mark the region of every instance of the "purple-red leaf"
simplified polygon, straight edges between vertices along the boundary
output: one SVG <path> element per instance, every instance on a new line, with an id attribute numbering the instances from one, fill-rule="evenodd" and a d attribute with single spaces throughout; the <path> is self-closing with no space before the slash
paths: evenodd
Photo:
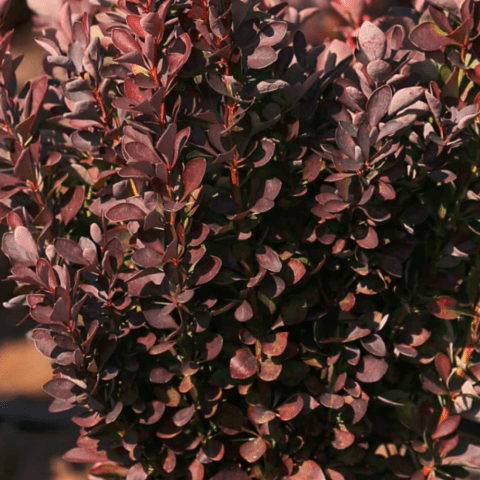
<path id="1" fill-rule="evenodd" d="M 249 68 L 254 69 L 262 69 L 274 63 L 277 59 L 277 53 L 272 47 L 268 46 L 260 46 L 255 49 L 254 53 L 247 57 L 247 64 Z"/>
<path id="2" fill-rule="evenodd" d="M 180 427 L 185 425 L 190 422 L 195 412 L 195 405 L 191 405 L 191 406 L 183 408 L 178 411 L 173 415 L 172 419 L 175 425 L 179 426 Z"/>
<path id="3" fill-rule="evenodd" d="M 360 49 L 367 57 L 369 61 L 371 61 L 383 58 L 386 48 L 386 38 L 384 33 L 375 25 L 368 21 L 365 21 L 360 28 L 358 35 L 358 41 Z"/>
<path id="4" fill-rule="evenodd" d="M 345 403 L 345 399 L 341 396 L 335 394 L 325 393 L 320 396 L 320 403 L 324 406 L 331 409 L 338 409 L 342 408 Z"/>
<path id="5" fill-rule="evenodd" d="M 30 232 L 26 227 L 22 226 L 15 227 L 14 236 L 16 243 L 26 250 L 32 255 L 36 258 L 38 258 L 38 252 L 37 245 L 32 236 Z"/>
<path id="6" fill-rule="evenodd" d="M 447 436 L 454 432 L 458 427 L 460 423 L 461 417 L 460 415 L 451 415 L 441 422 L 436 429 L 431 438 L 435 439 Z"/>
<path id="7" fill-rule="evenodd" d="M 287 346 L 288 340 L 288 332 L 278 332 L 267 335 L 265 339 L 262 344 L 262 351 L 265 355 L 272 356 L 278 356 L 282 354 L 285 350 Z"/>
<path id="8" fill-rule="evenodd" d="M 77 395 L 71 391 L 77 386 L 74 383 L 67 379 L 61 378 L 55 378 L 44 384 L 43 388 L 47 393 L 53 397 L 61 399 L 69 399 Z"/>
<path id="9" fill-rule="evenodd" d="M 263 424 L 273 420 L 276 416 L 275 412 L 267 409 L 266 407 L 259 405 L 250 406 L 248 410 L 248 415 L 250 419 L 254 422 L 259 424 Z"/>
<path id="10" fill-rule="evenodd" d="M 262 437 L 258 437 L 254 439 L 243 443 L 240 447 L 240 454 L 246 461 L 250 463 L 254 463 L 263 456 L 267 449 L 267 445 L 265 441 Z"/>
<path id="11" fill-rule="evenodd" d="M 204 256 L 198 263 L 196 266 L 190 281 L 192 286 L 198 286 L 208 282 L 212 280 L 218 273 L 222 265 L 222 261 L 218 257 L 212 256 Z"/>
<path id="12" fill-rule="evenodd" d="M 355 437 L 351 432 L 341 430 L 337 428 L 334 428 L 333 431 L 334 436 L 331 443 L 334 448 L 338 450 L 344 450 L 350 446 L 354 443 Z"/>
<path id="13" fill-rule="evenodd" d="M 368 120 L 371 127 L 376 127 L 385 114 L 387 113 L 392 99 L 392 90 L 388 85 L 384 85 L 375 90 L 370 97 L 367 103 Z"/>
<path id="14" fill-rule="evenodd" d="M 83 256 L 82 248 L 75 242 L 71 240 L 63 238 L 57 238 L 54 242 L 55 248 L 59 255 L 63 257 L 66 260 L 70 261 L 71 263 L 83 265 L 88 265 L 88 262 Z"/>
<path id="15" fill-rule="evenodd" d="M 226 403 L 221 403 L 218 408 L 215 414 L 215 418 L 221 431 L 227 435 L 236 435 L 243 430 L 246 423 L 242 411 L 239 407 Z"/>
<path id="16" fill-rule="evenodd" d="M 456 310 L 458 303 L 455 299 L 449 296 L 444 295 L 435 298 L 428 302 L 427 307 L 431 314 L 438 318 L 448 320 L 452 320 L 458 318 L 459 314 Z"/>
<path id="17" fill-rule="evenodd" d="M 382 357 L 386 355 L 387 351 L 386 350 L 386 346 L 381 336 L 377 334 L 372 334 L 363 338 L 361 342 L 364 348 L 370 353 L 376 356 Z"/>
<path id="18" fill-rule="evenodd" d="M 142 52 L 140 45 L 138 43 L 126 30 L 122 29 L 115 28 L 112 32 L 112 41 L 115 46 L 124 54 L 130 53 L 131 52 L 136 51 L 140 53 Z"/>
<path id="19" fill-rule="evenodd" d="M 149 378 L 150 382 L 158 384 L 162 384 L 167 383 L 173 378 L 174 374 L 174 373 L 170 372 L 167 368 L 161 366 L 153 369 L 150 373 Z"/>
<path id="20" fill-rule="evenodd" d="M 83 203 L 84 199 L 84 188 L 81 186 L 75 186 L 77 187 L 70 188 L 66 194 L 62 198 L 59 205 L 60 207 L 60 214 L 63 222 L 67 224 L 76 216 L 80 209 Z"/>
<path id="21" fill-rule="evenodd" d="M 248 378 L 252 376 L 256 373 L 257 369 L 257 361 L 255 357 L 249 349 L 245 347 L 237 350 L 234 357 L 231 358 L 230 363 L 230 373 L 233 379 L 244 379 Z"/>
<path id="22" fill-rule="evenodd" d="M 451 363 L 448 356 L 443 353 L 438 353 L 435 359 L 435 366 L 437 371 L 444 382 L 447 382 L 449 376 L 451 371 Z"/>
<path id="23" fill-rule="evenodd" d="M 366 383 L 373 383 L 378 381 L 384 376 L 388 369 L 388 363 L 384 359 L 375 357 L 371 355 L 364 356 L 356 373 L 356 378 L 360 381 Z"/>
<path id="24" fill-rule="evenodd" d="M 146 466 L 145 466 L 140 462 L 132 466 L 129 470 L 126 477 L 126 480 L 146 480 L 148 476 L 148 471 Z"/>
<path id="25" fill-rule="evenodd" d="M 110 220 L 115 222 L 128 221 L 143 221 L 146 215 L 144 211 L 140 208 L 132 203 L 125 202 L 116 205 L 111 208 L 106 212 L 105 216 Z"/>
<path id="26" fill-rule="evenodd" d="M 256 253 L 256 257 L 259 265 L 269 271 L 276 273 L 280 272 L 282 268 L 282 262 L 278 254 L 270 247 L 267 245 L 261 247 L 258 253 Z"/>
<path id="27" fill-rule="evenodd" d="M 171 329 L 175 330 L 179 327 L 172 316 L 163 309 L 152 309 L 150 310 L 145 310 L 143 313 L 147 321 L 152 327 L 160 329 Z"/>
<path id="28" fill-rule="evenodd" d="M 292 420 L 294 418 L 302 411 L 304 405 L 302 395 L 295 395 L 285 402 L 284 404 L 277 408 L 278 413 L 281 420 L 286 421 Z"/>
<path id="29" fill-rule="evenodd" d="M 206 171 L 206 161 L 203 157 L 198 157 L 191 160 L 187 163 L 183 172 L 183 176 L 184 192 L 181 200 L 183 201 L 186 198 L 201 185 L 201 183 Z"/>
<path id="30" fill-rule="evenodd" d="M 299 468 L 298 472 L 293 475 L 286 477 L 286 480 L 327 480 L 321 468 L 315 461 L 311 460 L 305 460 Z"/>
<path id="31" fill-rule="evenodd" d="M 247 300 L 244 300 L 236 309 L 234 313 L 234 316 L 237 321 L 241 322 L 245 322 L 249 320 L 253 317 L 253 310 L 250 304 Z"/>
<path id="32" fill-rule="evenodd" d="M 373 227 L 369 226 L 368 228 L 364 227 L 356 231 L 354 235 L 357 243 L 360 247 L 367 249 L 373 249 L 377 247 L 379 242 L 377 233 Z"/>
<path id="33" fill-rule="evenodd" d="M 410 105 L 422 97 L 425 91 L 425 88 L 420 86 L 411 87 L 398 90 L 393 96 L 388 111 L 388 115 L 392 115 L 398 111 Z"/>
<path id="34" fill-rule="evenodd" d="M 419 48 L 426 51 L 435 51 L 443 48 L 448 45 L 459 45 L 458 42 L 450 38 L 433 22 L 424 22 L 414 28 L 410 34 L 410 41 Z"/>
<path id="35" fill-rule="evenodd" d="M 212 477 L 211 480 L 251 480 L 249 476 L 242 470 L 238 468 L 232 468 L 230 469 L 225 469 L 221 471 Z"/>

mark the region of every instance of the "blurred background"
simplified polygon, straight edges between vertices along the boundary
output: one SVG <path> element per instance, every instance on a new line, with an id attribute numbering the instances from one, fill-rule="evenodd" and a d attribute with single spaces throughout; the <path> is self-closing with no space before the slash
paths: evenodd
<path id="1" fill-rule="evenodd" d="M 27 319 L 23 324 L 16 326 L 28 312 L 26 308 L 19 311 L 7 310 L 1 305 L 13 296 L 14 283 L 2 281 L 0 288 L 0 480 L 86 480 L 86 466 L 71 465 L 61 459 L 62 453 L 74 447 L 79 428 L 71 422 L 72 411 L 56 414 L 48 413 L 50 398 L 43 391 L 41 386 L 51 378 L 51 366 L 49 360 L 40 354 L 26 338 L 27 332 L 35 326 L 33 321 Z M 410 5 L 410 0 L 294 0 L 290 4 L 300 7 L 316 7 L 321 9 L 311 17 L 304 26 L 304 32 L 309 42 L 318 45 L 327 37 L 339 37 L 337 28 L 347 23 L 337 11 L 344 5 L 353 10 L 360 10 L 363 4 L 368 5 L 365 13 L 374 18 L 380 16 L 390 7 Z M 14 56 L 23 55 L 24 59 L 17 72 L 19 87 L 40 74 L 43 51 L 34 41 L 32 14 L 25 0 L 13 0 L 7 16 L 7 29 L 16 28 L 12 48 Z M 52 8 L 53 4 L 64 3 L 60 0 L 28 0 L 28 4 L 38 12 L 42 10 L 60 11 Z M 5 257 L 0 253 L 0 280 L 4 280 L 9 274 L 9 265 Z M 6 230 L 0 226 L 0 235 Z M 272 5 L 280 2 L 273 0 Z"/>

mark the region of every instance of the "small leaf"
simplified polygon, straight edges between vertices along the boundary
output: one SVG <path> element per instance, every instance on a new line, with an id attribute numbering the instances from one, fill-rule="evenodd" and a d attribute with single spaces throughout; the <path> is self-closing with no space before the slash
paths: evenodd
<path id="1" fill-rule="evenodd" d="M 252 353 L 248 348 L 242 348 L 237 350 L 234 357 L 230 361 L 230 373 L 233 379 L 245 379 L 250 377 L 254 375 L 257 371 L 257 361 L 255 357 Z"/>
<path id="2" fill-rule="evenodd" d="M 315 461 L 311 460 L 305 460 L 299 468 L 298 472 L 296 474 L 286 477 L 286 480 L 327 480 L 321 468 Z"/>
<path id="3" fill-rule="evenodd" d="M 433 22 L 424 22 L 414 28 L 410 34 L 410 41 L 419 48 L 426 51 L 434 51 L 439 50 L 448 45 L 459 45 L 458 42 L 450 38 Z"/>
<path id="4" fill-rule="evenodd" d="M 351 432 L 345 431 L 335 428 L 333 430 L 334 437 L 331 443 L 334 448 L 338 450 L 343 450 L 347 448 L 353 444 L 355 440 L 355 436 Z"/>
<path id="5" fill-rule="evenodd" d="M 262 347 L 262 351 L 265 355 L 272 356 L 278 356 L 282 354 L 285 350 L 287 346 L 288 340 L 288 332 L 278 332 L 267 335 L 267 336 L 263 342 Z"/>
<path id="6" fill-rule="evenodd" d="M 334 394 L 325 393 L 320 396 L 320 403 L 327 408 L 334 409 L 338 409 L 342 408 L 345 403 L 345 399 L 342 396 Z"/>
<path id="7" fill-rule="evenodd" d="M 218 408 L 215 414 L 216 419 L 220 430 L 227 435 L 236 435 L 243 430 L 245 425 L 245 421 L 242 410 L 238 407 L 231 404 L 225 403 L 221 403 Z"/>
<path id="8" fill-rule="evenodd" d="M 62 238 L 57 238 L 54 242 L 55 248 L 60 256 L 74 264 L 88 265 L 88 261 L 83 257 L 83 253 L 81 247 L 75 242 L 71 240 Z"/>
<path id="9" fill-rule="evenodd" d="M 451 371 L 451 364 L 449 359 L 448 356 L 442 353 L 439 353 L 435 358 L 435 366 L 437 371 L 444 382 L 447 382 L 449 376 Z"/>
<path id="10" fill-rule="evenodd" d="M 240 447 L 240 454 L 247 462 L 251 463 L 255 462 L 263 456 L 267 449 L 267 445 L 265 441 L 261 437 L 257 437 L 257 438 L 244 443 Z"/>
<path id="11" fill-rule="evenodd" d="M 167 368 L 163 367 L 160 366 L 153 369 L 150 373 L 149 378 L 150 382 L 157 384 L 162 384 L 167 383 L 174 377 L 174 373 L 170 372 Z"/>
<path id="12" fill-rule="evenodd" d="M 110 220 L 114 222 L 129 221 L 143 221 L 146 215 L 144 211 L 137 206 L 132 203 L 125 202 L 116 205 L 111 208 L 106 212 L 105 216 Z"/>
<path id="13" fill-rule="evenodd" d="M 22 226 L 17 226 L 14 231 L 14 236 L 16 243 L 26 250 L 32 255 L 36 258 L 38 258 L 38 250 L 37 245 L 30 232 L 26 227 Z"/>
<path id="14" fill-rule="evenodd" d="M 295 258 L 290 258 L 287 265 L 290 271 L 288 272 L 289 276 L 287 281 L 292 284 L 296 284 L 305 276 L 306 272 L 306 268 L 304 264 L 299 260 Z"/>
<path id="15" fill-rule="evenodd" d="M 284 404 L 277 408 L 278 413 L 281 420 L 286 421 L 292 420 L 294 418 L 302 411 L 303 407 L 303 398 L 299 395 L 295 395 L 285 402 Z"/>
<path id="16" fill-rule="evenodd" d="M 183 408 L 178 411 L 173 415 L 172 419 L 174 424 L 181 427 L 189 423 L 193 416 L 195 412 L 195 405 L 191 405 L 191 406 Z"/>
<path id="17" fill-rule="evenodd" d="M 369 226 L 368 228 L 361 228 L 355 232 L 355 239 L 358 245 L 363 248 L 368 249 L 373 249 L 377 247 L 379 242 L 377 233 L 373 227 Z"/>
<path id="18" fill-rule="evenodd" d="M 160 329 L 170 329 L 177 330 L 178 326 L 173 317 L 164 311 L 164 309 L 153 309 L 149 310 L 145 310 L 143 313 L 147 321 L 152 327 Z"/>
<path id="19" fill-rule="evenodd" d="M 375 90 L 370 97 L 367 103 L 368 120 L 371 127 L 376 127 L 385 114 L 387 113 L 392 99 L 392 91 L 389 85 L 384 85 Z"/>
<path id="20" fill-rule="evenodd" d="M 351 310 L 354 306 L 356 301 L 356 297 L 355 296 L 352 292 L 348 292 L 346 296 L 341 300 L 339 302 L 340 309 L 347 312 Z"/>
<path id="21" fill-rule="evenodd" d="M 235 467 L 230 469 L 225 469 L 221 471 L 212 477 L 211 480 L 252 480 L 244 471 L 240 469 Z"/>
<path id="22" fill-rule="evenodd" d="M 440 442 L 438 448 L 438 455 L 442 458 L 447 456 L 450 452 L 456 448 L 459 442 L 459 433 L 455 432 L 443 438 Z"/>
<path id="23" fill-rule="evenodd" d="M 436 429 L 431 438 L 435 439 L 447 436 L 454 432 L 458 427 L 460 423 L 461 417 L 460 415 L 451 415 L 441 422 Z"/>
<path id="24" fill-rule="evenodd" d="M 195 190 L 200 186 L 203 178 L 205 174 L 207 164 L 205 159 L 200 157 L 191 160 L 187 163 L 183 172 L 183 176 L 182 178 L 184 186 L 184 192 L 181 200 L 183 201 L 186 198 Z"/>
<path id="25" fill-rule="evenodd" d="M 392 115 L 398 111 L 410 105 L 421 98 L 425 91 L 424 87 L 416 86 L 418 87 L 411 87 L 398 90 L 393 96 L 388 111 L 388 115 Z"/>
<path id="26" fill-rule="evenodd" d="M 371 355 L 364 356 L 356 373 L 356 378 L 360 381 L 366 383 L 373 383 L 378 381 L 384 376 L 388 369 L 388 363 L 383 359 L 375 357 Z"/>
<path id="27" fill-rule="evenodd" d="M 270 247 L 267 245 L 261 247 L 259 252 L 255 255 L 260 266 L 264 268 L 269 271 L 276 273 L 280 272 L 282 268 L 282 262 L 278 254 Z"/>
<path id="28" fill-rule="evenodd" d="M 253 312 L 252 308 L 250 304 L 247 300 L 244 300 L 237 308 L 234 313 L 234 316 L 237 321 L 241 322 L 245 322 L 253 318 Z"/>
<path id="29" fill-rule="evenodd" d="M 428 302 L 427 307 L 431 314 L 438 318 L 448 320 L 452 320 L 457 318 L 460 314 L 455 310 L 458 306 L 458 302 L 451 297 L 444 295 L 435 298 Z"/>
<path id="30" fill-rule="evenodd" d="M 364 21 L 361 27 L 358 35 L 358 39 L 360 50 L 365 54 L 369 61 L 371 61 L 383 58 L 386 48 L 386 37 L 382 30 L 369 21 Z"/>
<path id="31" fill-rule="evenodd" d="M 189 472 L 187 478 L 187 480 L 203 480 L 204 476 L 204 471 L 205 469 L 202 463 L 196 458 L 192 461 L 192 462 L 188 468 Z"/>
<path id="32" fill-rule="evenodd" d="M 259 405 L 250 406 L 248 410 L 248 415 L 250 419 L 254 422 L 259 424 L 263 424 L 273 420 L 276 416 L 275 412 L 267 409 L 266 407 Z"/>
<path id="33" fill-rule="evenodd" d="M 113 44 L 124 54 L 131 53 L 129 52 L 136 51 L 142 53 L 141 47 L 135 40 L 127 31 L 123 29 L 115 28 L 112 32 L 111 36 Z"/>
<path id="34" fill-rule="evenodd" d="M 192 286 L 198 286 L 207 283 L 213 279 L 218 273 L 222 265 L 222 261 L 218 257 L 212 256 L 204 256 L 198 263 L 196 266 L 190 281 Z"/>
<path id="35" fill-rule="evenodd" d="M 261 369 L 258 375 L 261 380 L 268 382 L 275 381 L 280 376 L 282 369 L 282 363 L 277 360 L 271 358 L 267 358 L 267 359 L 260 362 Z"/>
<path id="36" fill-rule="evenodd" d="M 205 341 L 204 347 L 206 354 L 206 360 L 208 361 L 212 360 L 218 356 L 222 349 L 223 345 L 223 337 L 219 334 L 212 334 L 212 336 Z"/>
<path id="37" fill-rule="evenodd" d="M 126 477 L 126 480 L 146 480 L 148 476 L 148 472 L 146 467 L 140 462 L 132 466 L 129 470 Z"/>
<path id="38" fill-rule="evenodd" d="M 249 68 L 254 69 L 262 69 L 274 63 L 277 59 L 277 53 L 272 47 L 268 46 L 258 46 L 252 54 L 247 57 L 247 64 Z"/>
<path id="39" fill-rule="evenodd" d="M 77 187 L 70 188 L 66 194 L 62 197 L 59 205 L 60 207 L 60 214 L 63 222 L 67 225 L 77 214 L 82 206 L 84 199 L 84 188 L 81 186 L 75 186 Z"/>
<path id="40" fill-rule="evenodd" d="M 372 334 L 363 338 L 361 342 L 364 348 L 370 353 L 376 356 L 382 357 L 386 355 L 387 351 L 386 350 L 386 346 L 382 338 L 377 334 Z"/>
<path id="41" fill-rule="evenodd" d="M 47 393 L 53 397 L 66 400 L 76 396 L 77 395 L 71 391 L 77 386 L 74 383 L 67 379 L 63 378 L 55 378 L 44 384 L 43 388 Z"/>

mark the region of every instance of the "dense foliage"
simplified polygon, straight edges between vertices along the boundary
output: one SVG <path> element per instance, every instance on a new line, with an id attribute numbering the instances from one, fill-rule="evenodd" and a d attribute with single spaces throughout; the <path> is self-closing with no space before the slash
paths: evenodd
<path id="1" fill-rule="evenodd" d="M 54 413 L 82 405 L 84 411 L 73 418 L 80 428 L 79 445 L 64 456 L 71 461 L 94 462 L 89 478 L 224 480 L 316 480 L 465 478 L 470 468 L 480 468 L 480 440 L 462 432 L 461 419 L 480 420 L 480 357 L 475 351 L 480 314 L 480 199 L 478 95 L 480 80 L 480 4 L 471 0 L 417 0 L 414 8 L 393 10 L 388 17 L 363 22 L 362 2 L 333 1 L 350 25 L 341 28 L 345 41 L 335 39 L 319 46 L 308 46 L 299 26 L 316 11 L 240 0 L 87 0 L 66 2 L 57 17 L 35 18 L 45 52 L 43 76 L 17 89 L 15 71 L 21 60 L 10 55 L 11 31 L 0 36 L 0 217 L 9 227 L 1 246 L 12 263 L 10 279 L 18 283 L 17 294 L 6 307 L 29 307 L 26 321 L 38 323 L 30 335 L 38 349 L 55 363 L 54 378 L 45 385 Z M 0 0 L 0 18 L 5 18 L 9 0 Z"/>

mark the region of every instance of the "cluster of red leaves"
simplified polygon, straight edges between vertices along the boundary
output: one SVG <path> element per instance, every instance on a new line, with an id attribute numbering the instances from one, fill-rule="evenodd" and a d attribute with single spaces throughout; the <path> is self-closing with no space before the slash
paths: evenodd
<path id="1" fill-rule="evenodd" d="M 44 388 L 53 397 L 52 412 L 84 407 L 74 420 L 81 428 L 78 446 L 64 456 L 71 461 L 94 462 L 89 478 L 221 480 L 350 480 L 356 478 L 462 478 L 468 468 L 480 467 L 478 441 L 461 433 L 460 418 L 478 419 L 480 367 L 474 363 L 478 318 L 470 325 L 479 292 L 480 271 L 478 142 L 480 138 L 477 115 L 480 9 L 476 1 L 437 0 L 369 22 L 341 1 L 334 5 L 350 23 L 347 42 L 336 40 L 310 47 L 298 27 L 313 11 L 297 11 L 284 3 L 265 9 L 243 0 L 117 0 L 92 0 L 81 14 L 77 2 L 65 3 L 58 17 L 40 21 L 45 75 L 17 91 L 15 70 L 19 63 L 10 53 L 11 32 L 0 36 L 0 219 L 10 227 L 2 242 L 18 292 L 6 306 L 28 308 L 27 320 L 39 324 L 30 334 L 38 349 L 55 363 L 54 377 Z M 394 443 L 399 453 L 386 460 L 377 450 L 387 443 Z M 0 20 L 10 2 L 0 0 Z"/>

